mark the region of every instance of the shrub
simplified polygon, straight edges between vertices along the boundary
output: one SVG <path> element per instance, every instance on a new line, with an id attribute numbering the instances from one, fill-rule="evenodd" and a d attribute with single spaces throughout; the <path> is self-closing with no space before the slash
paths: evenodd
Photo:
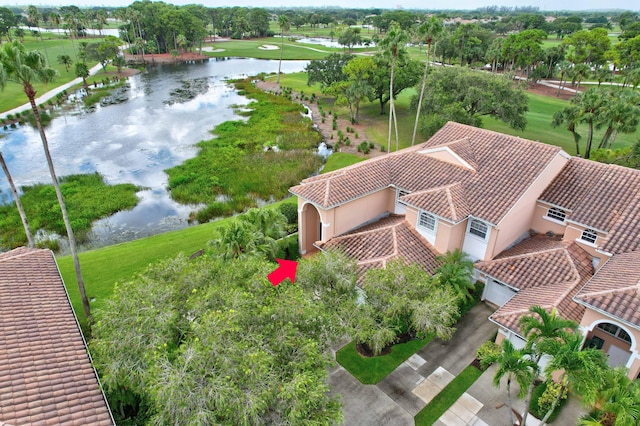
<path id="1" fill-rule="evenodd" d="M 345 140 L 345 145 L 350 146 L 351 144 L 350 138 L 348 136 Z"/>
<path id="2" fill-rule="evenodd" d="M 476 355 L 480 363 L 483 368 L 487 368 L 491 364 L 490 359 L 495 359 L 494 357 L 500 356 L 502 350 L 500 346 L 493 341 L 490 340 L 483 343 L 478 349 Z"/>
<path id="3" fill-rule="evenodd" d="M 359 136 L 358 132 L 355 132 L 355 135 L 354 135 L 357 140 L 359 137 Z"/>
<path id="4" fill-rule="evenodd" d="M 386 152 L 386 148 L 382 145 L 380 147 L 380 151 L 382 152 Z"/>
<path id="5" fill-rule="evenodd" d="M 374 149 L 375 148 L 375 144 L 373 142 L 369 142 L 369 147 L 370 149 Z"/>
<path id="6" fill-rule="evenodd" d="M 286 203 L 282 203 L 284 204 L 279 205 L 278 209 L 283 216 L 287 219 L 287 225 L 296 225 L 297 227 L 298 221 L 298 213 L 296 204 Z"/>
<path id="7" fill-rule="evenodd" d="M 552 381 L 550 382 L 543 382 L 537 385 L 534 389 L 531 400 L 530 413 L 537 418 L 543 418 L 551 407 L 554 401 L 557 397 L 561 389 L 561 385 Z M 566 391 L 558 405 L 550 417 L 548 423 L 551 423 L 557 416 L 566 402 L 567 398 Z"/>

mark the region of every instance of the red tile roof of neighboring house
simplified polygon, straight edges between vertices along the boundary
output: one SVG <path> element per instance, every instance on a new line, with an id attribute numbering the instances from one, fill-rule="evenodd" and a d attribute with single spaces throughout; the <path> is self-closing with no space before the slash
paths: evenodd
<path id="1" fill-rule="evenodd" d="M 110 425 L 114 423 L 69 300 L 53 255 L 49 250 L 20 248 L 0 254 L 0 422 L 16 425 L 36 424 L 59 425 Z"/>
<path id="2" fill-rule="evenodd" d="M 519 334 L 519 318 L 528 314 L 529 307 L 538 305 L 549 310 L 555 308 L 562 317 L 579 322 L 584 312 L 584 307 L 574 302 L 573 297 L 579 290 L 594 274 L 590 255 L 574 242 L 561 242 L 556 239 L 543 236 L 537 236 L 528 239 L 501 254 L 496 260 L 476 263 L 476 268 L 507 284 L 521 290 L 504 305 L 491 315 L 490 319 Z"/>
<path id="3" fill-rule="evenodd" d="M 604 312 L 629 324 L 637 329 L 640 329 L 640 251 L 636 251 L 615 255 L 607 261 L 576 295 L 574 299 L 584 305 Z"/>
<path id="4" fill-rule="evenodd" d="M 437 266 L 436 251 L 423 237 L 404 220 L 404 216 L 392 215 L 332 239 L 318 246 L 323 250 L 341 248 L 347 254 L 356 259 L 361 274 L 373 267 L 377 268 L 385 266 L 388 261 L 399 258 L 422 265 L 431 274 Z"/>
<path id="5" fill-rule="evenodd" d="M 457 201 L 461 205 L 465 204 L 470 214 L 494 224 L 498 223 L 531 185 L 544 171 L 551 160 L 560 152 L 560 148 L 462 124 L 449 122 L 425 143 L 366 161 L 329 173 L 303 180 L 302 184 L 289 189 L 293 193 L 323 208 L 328 209 L 387 187 L 392 186 L 412 192 L 426 191 L 458 183 Z M 472 166 L 471 169 L 436 159 L 429 152 L 438 147 L 446 147 Z"/>
<path id="6" fill-rule="evenodd" d="M 608 234 L 601 248 L 610 253 L 620 253 L 640 249 L 640 171 L 615 165 L 608 165 L 578 158 L 572 158 L 541 196 L 540 200 L 563 208 L 568 211 L 567 220 Z"/>

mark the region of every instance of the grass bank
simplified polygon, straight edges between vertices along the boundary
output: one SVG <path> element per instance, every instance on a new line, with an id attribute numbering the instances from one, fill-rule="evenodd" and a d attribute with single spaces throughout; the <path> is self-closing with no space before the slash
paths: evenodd
<path id="1" fill-rule="evenodd" d="M 136 192 L 140 189 L 132 184 L 107 185 L 98 173 L 82 175 L 72 175 L 61 178 L 60 185 L 69 214 L 70 222 L 79 242 L 82 241 L 84 235 L 91 227 L 93 221 L 109 216 L 119 211 L 131 209 L 138 203 Z M 66 235 L 66 231 L 54 189 L 52 184 L 37 184 L 35 185 L 22 187 L 23 194 L 21 200 L 32 232 L 41 229 L 61 235 Z M 0 205 L 0 246 L 6 249 L 26 245 L 27 239 L 15 203 Z M 55 250 L 57 246 L 55 241 L 45 241 L 42 246 L 47 246 Z"/>

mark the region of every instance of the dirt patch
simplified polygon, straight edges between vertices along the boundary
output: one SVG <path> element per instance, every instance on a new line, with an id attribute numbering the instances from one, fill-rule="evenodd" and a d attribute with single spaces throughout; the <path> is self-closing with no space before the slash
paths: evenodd
<path id="1" fill-rule="evenodd" d="M 560 93 L 558 93 L 558 89 L 535 83 L 529 82 L 527 91 L 535 94 L 544 96 L 553 97 L 565 100 L 571 100 L 575 95 L 575 93 L 564 90 L 560 90 Z M 572 88 L 569 83 L 567 88 Z"/>
<path id="2" fill-rule="evenodd" d="M 365 357 L 372 357 L 385 355 L 390 353 L 392 349 L 393 345 L 404 343 L 415 339 L 416 337 L 408 333 L 404 333 L 397 336 L 393 344 L 383 348 L 380 354 L 375 355 L 369 346 L 365 344 L 356 344 L 356 349 L 359 354 Z"/>
<path id="3" fill-rule="evenodd" d="M 201 55 L 194 52 L 184 52 L 175 57 L 168 53 L 160 54 L 148 54 L 144 55 L 144 62 L 142 55 L 138 55 L 124 54 L 127 63 L 138 64 L 161 64 L 176 63 L 197 61 L 210 59 L 210 57 L 206 55 Z"/>
<path id="4" fill-rule="evenodd" d="M 366 133 L 366 125 L 362 123 L 352 125 L 347 116 L 343 117 L 339 116 L 336 122 L 336 130 L 333 130 L 333 117 L 327 113 L 330 110 L 334 110 L 332 104 L 327 105 L 326 99 L 323 99 L 324 104 L 323 108 L 327 114 L 323 124 L 321 114 L 317 102 L 304 101 L 298 92 L 292 91 L 291 95 L 293 100 L 308 107 L 312 113 L 312 119 L 328 145 L 336 152 L 345 152 L 358 155 L 364 158 L 371 158 L 383 154 L 377 145 L 368 155 L 357 151 L 357 146 L 365 140 L 369 140 Z M 264 91 L 276 94 L 282 94 L 282 90 L 276 82 L 270 81 L 257 81 L 256 86 Z M 348 145 L 341 144 L 338 150 L 333 146 L 338 139 L 338 130 L 341 130 L 345 136 L 349 136 L 352 145 Z M 347 127 L 354 128 L 354 133 L 347 132 Z M 355 139 L 355 133 L 358 133 L 359 138 Z"/>

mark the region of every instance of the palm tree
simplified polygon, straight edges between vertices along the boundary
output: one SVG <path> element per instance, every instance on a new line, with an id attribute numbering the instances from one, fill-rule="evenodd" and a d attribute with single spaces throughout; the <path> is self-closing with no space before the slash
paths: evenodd
<path id="1" fill-rule="evenodd" d="M 605 370 L 605 385 L 599 393 L 599 405 L 605 418 L 613 418 L 613 426 L 634 426 L 640 424 L 640 381 L 636 380 L 631 380 L 627 375 L 627 370 L 622 367 L 615 367 L 617 368 Z"/>
<path id="2" fill-rule="evenodd" d="M 574 138 L 575 147 L 577 156 L 580 156 L 580 149 L 579 144 L 581 136 L 577 133 L 576 128 L 579 118 L 579 108 L 575 105 L 570 105 L 561 110 L 554 113 L 552 124 L 551 122 L 552 127 L 563 125 L 571 132 Z"/>
<path id="3" fill-rule="evenodd" d="M 427 20 L 418 28 L 418 32 L 428 45 L 425 68 L 423 75 L 421 88 L 414 126 L 411 145 L 414 146 L 417 131 L 418 123 L 422 105 L 430 61 L 431 46 L 434 39 L 440 36 L 444 30 L 442 21 L 434 16 L 432 16 Z"/>
<path id="4" fill-rule="evenodd" d="M 281 66 L 283 54 L 284 37 L 284 33 L 290 29 L 290 22 L 288 16 L 284 14 L 278 15 L 278 25 L 281 31 L 281 39 L 280 56 L 278 72 L 277 81 L 278 86 L 280 83 Z"/>
<path id="5" fill-rule="evenodd" d="M 399 53 L 403 50 L 408 37 L 405 31 L 401 29 L 398 23 L 394 21 L 391 24 L 384 39 L 380 42 L 380 46 L 383 50 L 385 54 L 391 57 L 390 97 L 389 127 L 387 152 L 391 152 L 391 144 L 392 124 L 395 124 L 396 144 L 396 152 L 398 148 L 398 136 L 397 121 L 395 115 L 395 109 L 393 91 L 393 87 L 396 61 Z"/>
<path id="6" fill-rule="evenodd" d="M 4 89 L 7 82 L 11 81 L 22 86 L 31 106 L 43 146 L 45 155 L 67 233 L 74 264 L 80 294 L 85 314 L 88 320 L 90 319 L 90 306 L 86 295 L 77 252 L 75 239 L 54 167 L 53 161 L 49 150 L 47 138 L 41 121 L 40 114 L 35 101 L 36 91 L 32 84 L 39 82 L 47 83 L 56 76 L 55 70 L 47 66 L 47 62 L 40 52 L 34 51 L 26 52 L 24 47 L 18 40 L 11 43 L 5 43 L 0 51 L 0 89 Z"/>
<path id="7" fill-rule="evenodd" d="M 34 240 L 28 223 L 26 215 L 24 210 L 16 187 L 7 166 L 1 151 L 0 153 L 0 164 L 6 176 L 10 186 L 12 194 L 22 222 L 24 228 L 28 243 L 28 247 L 35 247 Z"/>
<path id="8" fill-rule="evenodd" d="M 38 27 L 39 22 L 41 17 L 40 13 L 36 7 L 32 5 L 29 5 L 27 13 L 28 13 L 27 18 L 28 22 L 36 27 Z M 39 30 L 38 32 L 44 49 L 47 62 L 49 62 L 49 59 L 45 43 L 42 35 L 42 31 Z"/>
<path id="9" fill-rule="evenodd" d="M 57 58 L 59 63 L 65 66 L 66 71 L 69 72 L 69 68 L 72 64 L 73 63 L 72 59 L 69 55 L 63 54 L 64 55 L 59 55 Z"/>
<path id="10" fill-rule="evenodd" d="M 527 348 L 520 349 L 516 349 L 510 340 L 505 338 L 502 342 L 502 351 L 500 355 L 487 357 L 484 362 L 498 364 L 498 368 L 494 377 L 493 382 L 494 386 L 499 387 L 503 377 L 506 376 L 507 380 L 507 403 L 510 419 L 510 425 L 514 425 L 514 411 L 512 407 L 511 396 L 511 383 L 514 378 L 519 385 L 519 397 L 523 394 L 525 389 L 532 383 L 537 375 L 538 367 L 528 356 L 530 353 Z"/>
<path id="11" fill-rule="evenodd" d="M 561 339 L 547 339 L 540 343 L 544 351 L 553 355 L 545 370 L 549 377 L 553 372 L 562 371 L 559 381 L 561 385 L 560 391 L 546 414 L 541 420 L 540 424 L 544 426 L 566 392 L 570 389 L 574 390 L 576 394 L 580 395 L 583 402 L 587 404 L 593 404 L 597 398 L 597 393 L 604 383 L 604 373 L 607 367 L 605 353 L 595 348 L 587 348 L 582 351 L 583 337 L 581 333 L 568 333 Z"/>
<path id="12" fill-rule="evenodd" d="M 543 342 L 547 340 L 561 340 L 570 332 L 576 330 L 578 326 L 576 322 L 562 318 L 557 314 L 557 310 L 553 308 L 550 313 L 540 306 L 536 305 L 529 308 L 529 310 L 532 314 L 521 318 L 519 323 L 523 335 L 527 340 L 526 346 L 531 353 L 531 359 L 537 366 L 544 352 L 544 347 Z M 525 402 L 525 410 L 523 414 L 523 420 L 522 424 L 526 426 L 526 420 L 528 415 L 534 383 L 531 383 L 527 391 Z"/>
<path id="13" fill-rule="evenodd" d="M 468 255 L 459 249 L 455 249 L 454 251 L 450 251 L 445 254 L 437 256 L 440 264 L 436 271 L 442 284 L 448 287 L 451 287 L 460 300 L 466 300 L 472 297 L 469 291 L 473 288 L 472 276 L 473 268 L 473 264 Z"/>

